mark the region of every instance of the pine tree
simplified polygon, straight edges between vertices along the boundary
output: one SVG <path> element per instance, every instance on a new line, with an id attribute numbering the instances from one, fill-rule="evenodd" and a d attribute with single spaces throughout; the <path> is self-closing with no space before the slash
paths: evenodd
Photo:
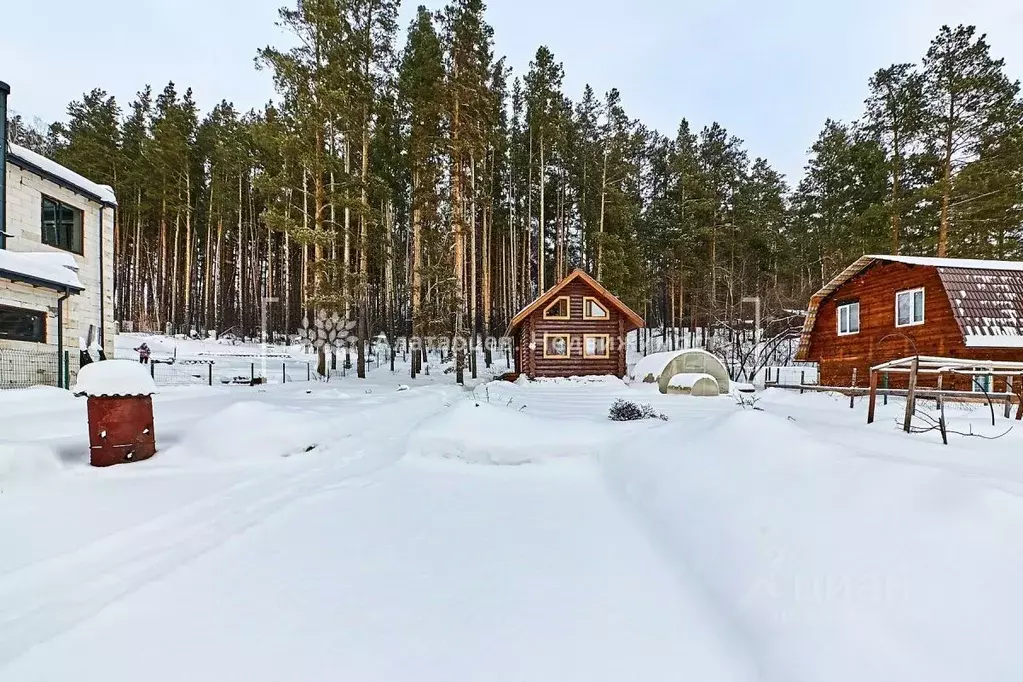
<path id="1" fill-rule="evenodd" d="M 1004 73 L 1004 60 L 991 58 L 985 35 L 975 37 L 976 27 L 961 25 L 953 29 L 943 25 L 924 58 L 924 90 L 927 102 L 927 136 L 939 154 L 940 182 L 940 221 L 937 239 L 937 253 L 939 257 L 948 255 L 952 199 L 956 175 L 965 163 L 977 158 L 985 141 L 1002 134 L 1011 122 L 1010 116 L 1019 86 L 1007 79 Z"/>
<path id="2" fill-rule="evenodd" d="M 398 76 L 399 100 L 403 115 L 411 183 L 411 254 L 410 275 L 411 335 L 420 342 L 427 332 L 423 307 L 424 279 L 437 279 L 437 273 L 427 273 L 424 251 L 441 240 L 440 212 L 443 159 L 446 141 L 444 134 L 444 60 L 443 47 L 431 15 L 424 6 L 420 6 L 415 19 L 410 26 Z M 420 372 L 423 358 L 422 350 L 418 345 L 413 354 L 410 369 L 412 379 Z"/>
<path id="3" fill-rule="evenodd" d="M 548 279 L 546 275 L 548 263 L 547 228 L 548 163 L 550 159 L 552 144 L 558 135 L 560 105 L 564 99 L 561 90 L 564 75 L 562 65 L 555 62 L 553 54 L 546 46 L 540 46 L 525 77 L 525 97 L 527 105 L 526 119 L 531 140 L 534 144 L 538 161 L 537 172 L 537 189 L 535 193 L 539 206 L 537 234 L 537 286 L 539 291 L 546 291 Z"/>
<path id="4" fill-rule="evenodd" d="M 900 248 L 900 233 L 904 215 L 914 202 L 914 188 L 907 181 L 907 167 L 910 163 L 909 157 L 917 155 L 924 122 L 923 79 L 912 64 L 898 64 L 875 72 L 869 83 L 870 91 L 866 110 L 867 128 L 883 145 L 888 156 L 890 168 L 890 185 L 889 204 L 891 231 L 890 252 L 898 255 Z"/>

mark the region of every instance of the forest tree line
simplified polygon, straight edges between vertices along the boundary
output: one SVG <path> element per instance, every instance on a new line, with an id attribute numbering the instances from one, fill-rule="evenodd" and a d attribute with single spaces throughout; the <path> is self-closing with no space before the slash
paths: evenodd
<path id="1" fill-rule="evenodd" d="M 1023 213 L 1023 107 L 1018 86 L 973 27 L 942 27 L 919 64 L 897 64 L 878 70 L 868 82 L 863 117 L 853 122 L 826 121 L 796 187 L 716 122 L 696 130 L 685 118 L 670 137 L 629 116 L 618 89 L 599 94 L 588 86 L 574 99 L 563 91 L 564 68 L 544 45 L 520 76 L 497 56 L 482 0 L 453 0 L 439 13 L 420 8 L 399 42 L 398 0 L 303 0 L 279 13 L 295 47 L 259 49 L 255 64 L 272 76 L 278 97 L 261 109 L 242 112 L 226 100 L 204 114 L 174 82 L 156 92 L 146 85 L 125 108 L 100 87 L 68 105 L 67 119 L 40 130 L 15 118 L 10 127 L 14 139 L 117 191 L 116 316 L 140 329 L 255 334 L 266 306 L 270 330 L 294 334 L 304 317 L 322 308 L 357 322 L 357 336 L 499 337 L 514 313 L 577 266 L 588 271 L 656 326 L 735 330 L 752 317 L 743 297 L 761 296 L 767 319 L 782 320 L 804 307 L 811 293 L 861 254 L 884 253 L 1020 259 Z M 358 342 L 358 372 L 364 374 L 364 344 Z M 466 359 L 457 354 L 459 380 Z"/>

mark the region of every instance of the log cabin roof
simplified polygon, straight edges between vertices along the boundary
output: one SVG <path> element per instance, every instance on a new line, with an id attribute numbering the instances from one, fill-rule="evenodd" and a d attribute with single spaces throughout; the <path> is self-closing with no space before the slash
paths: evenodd
<path id="1" fill-rule="evenodd" d="M 812 334 L 820 304 L 846 283 L 877 262 L 892 262 L 936 268 L 967 347 L 1002 348 L 1023 348 L 1023 262 L 989 260 L 877 255 L 864 255 L 847 267 L 811 297 L 801 335 L 796 360 L 804 360 L 808 358 Z"/>
<path id="2" fill-rule="evenodd" d="M 509 325 L 506 336 L 512 336 L 526 319 L 553 298 L 561 291 L 572 282 L 578 279 L 586 283 L 603 299 L 622 314 L 626 321 L 626 331 L 646 326 L 642 317 L 632 310 L 598 282 L 581 269 L 577 268 L 568 275 L 524 308 L 514 316 Z"/>

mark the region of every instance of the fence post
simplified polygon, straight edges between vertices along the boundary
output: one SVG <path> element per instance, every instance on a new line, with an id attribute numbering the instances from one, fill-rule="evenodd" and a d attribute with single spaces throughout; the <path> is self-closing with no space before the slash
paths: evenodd
<path id="1" fill-rule="evenodd" d="M 1005 389 L 1006 393 L 1004 409 L 1004 418 L 1009 419 L 1011 414 L 1011 410 L 1013 389 L 1013 377 L 1009 376 L 1006 376 L 1005 381 L 1006 385 Z"/>
<path id="2" fill-rule="evenodd" d="M 800 394 L 804 394 L 805 376 L 805 370 L 801 370 L 800 381 Z"/>
<path id="3" fill-rule="evenodd" d="M 70 354 L 68 350 L 64 350 L 63 367 L 63 380 L 64 384 L 63 388 L 70 389 L 70 372 L 69 370 Z"/>
<path id="4" fill-rule="evenodd" d="M 915 355 L 911 364 L 907 394 L 903 428 L 906 433 L 910 433 L 912 416 L 915 410 L 915 394 L 916 390 L 919 358 Z"/>
<path id="5" fill-rule="evenodd" d="M 210 362 L 208 366 L 208 384 L 211 388 L 212 385 L 213 379 L 213 362 Z"/>
<path id="6" fill-rule="evenodd" d="M 855 389 L 857 378 L 857 368 L 853 367 L 852 374 L 851 388 Z M 855 394 L 851 390 L 850 395 L 850 409 L 854 409 L 854 402 Z"/>
<path id="7" fill-rule="evenodd" d="M 250 362 L 250 385 L 255 383 L 254 382 L 255 377 L 254 372 L 254 362 Z"/>
<path id="8" fill-rule="evenodd" d="M 883 386 L 885 390 L 883 397 L 883 404 L 886 405 L 888 404 L 889 373 L 885 372 L 883 378 Z"/>
<path id="9" fill-rule="evenodd" d="M 149 364 L 151 376 L 154 380 L 155 382 L 155 363 L 151 360 L 148 364 Z"/>
<path id="10" fill-rule="evenodd" d="M 312 380 L 311 379 L 311 366 L 309 362 L 307 360 L 307 382 Z"/>
<path id="11" fill-rule="evenodd" d="M 867 420 L 867 424 L 872 424 L 875 417 L 875 413 L 878 379 L 878 372 L 871 370 L 870 372 L 868 412 Z"/>
<path id="12" fill-rule="evenodd" d="M 282 361 L 282 384 L 286 384 L 286 363 Z"/>

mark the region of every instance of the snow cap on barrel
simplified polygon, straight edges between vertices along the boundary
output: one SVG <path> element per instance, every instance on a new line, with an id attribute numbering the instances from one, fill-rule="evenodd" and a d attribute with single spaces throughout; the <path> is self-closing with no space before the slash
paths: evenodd
<path id="1" fill-rule="evenodd" d="M 155 384 L 146 367 L 140 363 L 127 360 L 106 360 L 88 364 L 78 372 L 76 384 L 71 390 L 75 396 L 147 396 L 158 392 Z"/>

